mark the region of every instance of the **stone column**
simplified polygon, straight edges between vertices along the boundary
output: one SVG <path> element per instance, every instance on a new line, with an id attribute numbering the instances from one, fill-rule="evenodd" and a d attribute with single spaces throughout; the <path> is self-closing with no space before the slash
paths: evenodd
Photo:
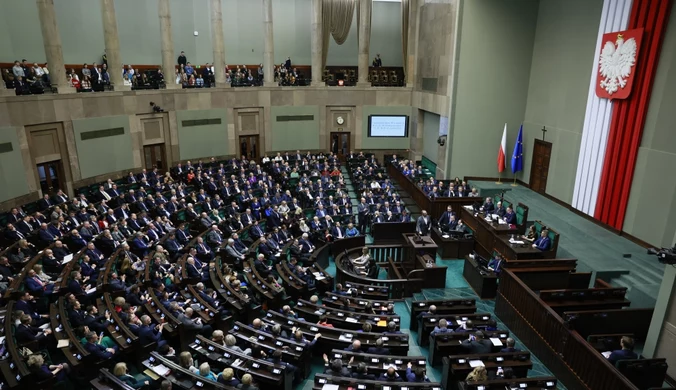
<path id="1" fill-rule="evenodd" d="M 175 78 L 174 74 L 175 70 L 174 48 L 173 45 L 172 26 L 169 0 L 158 0 L 158 11 L 160 24 L 161 44 L 162 66 L 162 71 L 165 77 L 165 84 L 167 89 L 176 89 L 182 87 L 175 83 Z"/>
<path id="2" fill-rule="evenodd" d="M 358 76 L 358 81 L 357 86 L 367 87 L 371 85 L 368 81 L 369 63 L 370 57 L 369 52 L 370 44 L 371 22 L 372 0 L 359 0 L 360 14 L 359 27 L 358 25 L 359 33 Z"/>
<path id="3" fill-rule="evenodd" d="M 417 54 L 418 30 L 418 0 L 409 0 L 409 8 L 408 37 L 407 50 L 408 58 L 403 60 L 408 62 L 407 63 L 406 86 L 411 88 L 415 87 L 416 80 Z"/>
<path id="4" fill-rule="evenodd" d="M 108 70 L 110 78 L 110 83 L 113 90 L 120 91 L 131 90 L 131 86 L 124 86 L 122 75 L 123 65 L 121 60 L 119 40 L 115 9 L 114 0 L 101 0 L 102 23 L 103 25 L 105 46 L 108 63 Z"/>
<path id="5" fill-rule="evenodd" d="M 76 92 L 74 88 L 68 85 L 65 69 L 61 40 L 56 21 L 54 6 L 53 0 L 37 0 L 38 11 L 43 38 L 45 53 L 50 73 L 50 79 L 52 87 L 56 89 L 58 93 L 72 93 Z"/>
<path id="6" fill-rule="evenodd" d="M 323 71 L 322 60 L 322 44 L 323 40 L 322 31 L 322 0 L 312 0 L 311 33 L 311 40 L 312 44 L 311 51 L 311 62 L 312 86 L 315 87 L 324 86 L 324 82 L 322 80 Z"/>
<path id="7" fill-rule="evenodd" d="M 263 0 L 263 18 L 265 38 L 264 57 L 264 86 L 275 86 L 274 79 L 274 49 L 273 26 L 272 0 Z"/>
<path id="8" fill-rule="evenodd" d="M 211 0 L 211 20 L 213 52 L 213 62 L 216 86 L 220 88 L 226 88 L 231 86 L 226 83 L 225 70 L 225 62 L 224 39 L 222 16 L 222 11 L 221 0 Z"/>

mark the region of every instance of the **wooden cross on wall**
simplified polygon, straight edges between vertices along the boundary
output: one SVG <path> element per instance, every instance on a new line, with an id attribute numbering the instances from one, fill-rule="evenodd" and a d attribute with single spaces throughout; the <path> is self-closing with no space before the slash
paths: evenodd
<path id="1" fill-rule="evenodd" d="M 542 140 L 544 141 L 545 139 L 545 133 L 548 131 L 544 125 L 541 131 L 543 132 L 543 136 Z"/>

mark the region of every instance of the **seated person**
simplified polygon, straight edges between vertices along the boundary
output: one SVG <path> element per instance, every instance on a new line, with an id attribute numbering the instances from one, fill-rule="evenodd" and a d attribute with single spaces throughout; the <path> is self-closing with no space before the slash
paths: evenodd
<path id="1" fill-rule="evenodd" d="M 90 354 L 95 356 L 101 360 L 107 360 L 113 358 L 117 351 L 116 347 L 112 348 L 107 348 L 99 343 L 99 336 L 95 332 L 91 332 L 86 335 L 87 342 L 84 347 Z"/>
<path id="2" fill-rule="evenodd" d="M 542 251 L 546 251 L 550 249 L 551 242 L 548 236 L 548 230 L 544 229 L 543 229 L 539 238 L 533 243 L 532 247 L 538 249 Z"/>
<path id="3" fill-rule="evenodd" d="M 143 375 L 139 375 L 140 379 L 129 374 L 127 366 L 125 362 L 121 362 L 116 364 L 113 370 L 113 374 L 121 381 L 131 387 L 135 389 L 139 389 L 145 386 L 149 386 L 151 379 Z"/>
<path id="4" fill-rule="evenodd" d="M 406 378 L 408 382 L 430 382 L 429 378 L 426 376 L 425 367 L 420 366 L 413 370 L 412 369 L 412 364 L 410 361 L 407 366 L 406 374 Z"/>
<path id="5" fill-rule="evenodd" d="M 507 207 L 506 211 L 503 217 L 502 217 L 505 222 L 510 225 L 516 225 L 517 221 L 516 215 L 511 207 Z"/>
<path id="6" fill-rule="evenodd" d="M 503 353 L 519 352 L 520 350 L 516 348 L 515 347 L 515 341 L 512 337 L 505 339 L 505 343 L 506 347 L 501 349 L 500 352 Z"/>
<path id="7" fill-rule="evenodd" d="M 218 375 L 217 382 L 221 383 L 227 386 L 230 386 L 235 387 L 241 383 L 234 375 L 234 372 L 232 368 L 228 367 L 227 367 Z"/>
<path id="8" fill-rule="evenodd" d="M 496 253 L 493 259 L 490 260 L 487 267 L 489 270 L 494 272 L 499 275 L 501 271 L 503 264 L 504 261 L 499 253 Z"/>
<path id="9" fill-rule="evenodd" d="M 67 372 L 69 368 L 67 364 L 51 365 L 46 365 L 43 356 L 39 353 L 28 356 L 27 365 L 35 381 L 38 382 L 51 379 L 55 377 L 58 382 L 67 380 Z"/>
<path id="10" fill-rule="evenodd" d="M 380 381 L 396 382 L 400 382 L 403 380 L 402 379 L 399 375 L 394 367 L 390 366 L 387 370 L 386 372 L 382 373 L 378 379 Z"/>
<path id="11" fill-rule="evenodd" d="M 611 364 L 615 365 L 619 360 L 623 360 L 636 359 L 638 358 L 637 354 L 633 350 L 634 346 L 634 342 L 633 338 L 627 336 L 623 336 L 620 342 L 621 346 L 621 350 L 612 351 L 608 359 Z"/>
<path id="12" fill-rule="evenodd" d="M 534 242 L 538 237 L 537 236 L 535 225 L 531 225 L 528 230 L 528 231 L 526 235 L 522 235 L 522 239 L 530 242 Z"/>
<path id="13" fill-rule="evenodd" d="M 348 377 L 352 376 L 348 368 L 344 367 L 341 359 L 335 359 L 330 363 L 327 355 L 323 353 L 323 357 L 325 368 L 324 373 L 333 376 Z"/>
<path id="14" fill-rule="evenodd" d="M 352 373 L 352 377 L 356 379 L 363 380 L 376 380 L 376 376 L 373 374 L 369 374 L 367 365 L 363 362 L 359 362 L 356 367 L 355 372 Z"/>
<path id="15" fill-rule="evenodd" d="M 237 387 L 238 389 L 247 390 L 259 390 L 259 388 L 258 387 L 253 385 L 253 379 L 252 375 L 247 373 L 242 376 L 241 382 Z"/>
<path id="16" fill-rule="evenodd" d="M 375 346 L 371 347 L 368 348 L 366 352 L 367 353 L 374 354 L 387 355 L 391 354 L 389 348 L 387 348 L 383 347 L 384 343 L 384 341 L 382 338 L 378 338 L 375 343 Z"/>
<path id="17" fill-rule="evenodd" d="M 435 327 L 431 333 L 431 334 L 450 333 L 454 331 L 448 327 L 448 323 L 446 319 L 441 319 Z"/>
<path id="18" fill-rule="evenodd" d="M 355 269 L 357 270 L 361 270 L 365 269 L 366 266 L 369 261 L 370 258 L 369 251 L 368 247 L 364 247 L 362 250 L 362 255 L 356 258 L 352 259 L 351 258 L 352 265 L 353 264 Z"/>
<path id="19" fill-rule="evenodd" d="M 488 375 L 485 366 L 478 366 L 480 367 L 475 367 L 467 376 L 465 380 L 467 382 L 483 382 L 488 380 Z"/>

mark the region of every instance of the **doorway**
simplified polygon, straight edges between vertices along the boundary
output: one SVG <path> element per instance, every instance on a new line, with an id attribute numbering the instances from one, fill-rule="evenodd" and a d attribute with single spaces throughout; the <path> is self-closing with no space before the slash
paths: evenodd
<path id="1" fill-rule="evenodd" d="M 164 144 L 155 144 L 153 145 L 145 145 L 143 150 L 144 162 L 144 168 L 149 171 L 156 167 L 162 174 L 166 168 L 166 161 Z"/>
<path id="2" fill-rule="evenodd" d="M 248 135 L 246 136 L 240 136 L 240 156 L 246 156 L 250 160 L 258 160 L 260 151 L 259 148 L 259 135 Z"/>
<path id="3" fill-rule="evenodd" d="M 339 160 L 344 161 L 350 150 L 350 132 L 331 132 L 330 137 L 331 141 L 330 146 L 330 151 L 338 156 Z"/>
<path id="4" fill-rule="evenodd" d="M 535 139 L 529 183 L 531 189 L 539 193 L 544 194 L 546 189 L 552 147 L 552 143 L 541 140 Z"/>
<path id="5" fill-rule="evenodd" d="M 60 160 L 37 164 L 37 168 L 40 185 L 43 194 L 52 194 L 61 189 L 65 191 L 63 185 L 65 184 L 62 164 Z"/>

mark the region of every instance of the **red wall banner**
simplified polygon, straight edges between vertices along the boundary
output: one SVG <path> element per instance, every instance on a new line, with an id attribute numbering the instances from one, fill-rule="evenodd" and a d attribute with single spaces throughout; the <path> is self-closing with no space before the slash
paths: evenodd
<path id="1" fill-rule="evenodd" d="M 629 21 L 629 29 L 644 28 L 643 39 L 637 57 L 637 62 L 634 68 L 633 92 L 626 100 L 613 100 L 613 111 L 608 142 L 594 217 L 618 230 L 622 229 L 643 129 L 650 99 L 653 82 L 659 59 L 661 46 L 671 9 L 672 0 L 653 1 L 649 0 L 634 0 Z"/>

